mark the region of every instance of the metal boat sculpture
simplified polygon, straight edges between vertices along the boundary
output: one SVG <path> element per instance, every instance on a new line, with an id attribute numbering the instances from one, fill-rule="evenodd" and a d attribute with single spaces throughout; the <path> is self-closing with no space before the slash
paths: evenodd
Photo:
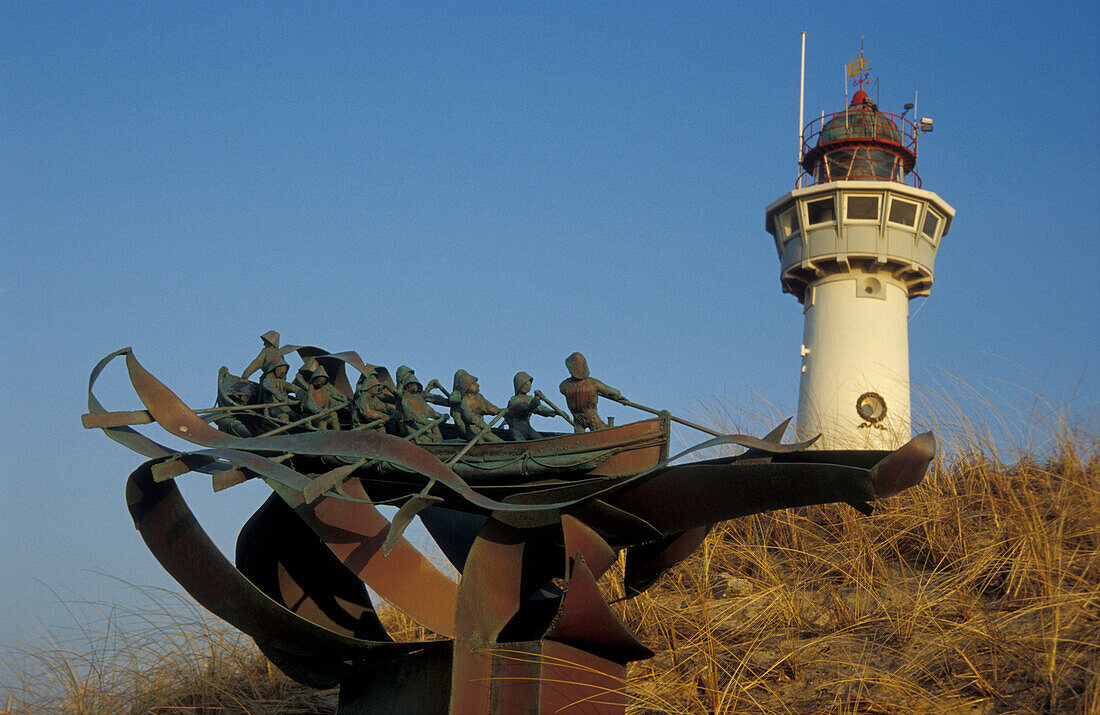
<path id="1" fill-rule="evenodd" d="M 920 482 L 936 451 L 932 435 L 920 435 L 895 452 L 805 451 L 809 444 L 779 444 L 786 422 L 762 440 L 740 434 L 717 437 L 668 460 L 669 415 L 587 434 L 475 446 L 450 467 L 441 460 L 457 455 L 454 444 L 421 444 L 373 431 L 319 431 L 244 437 L 209 425 L 220 413 L 200 417 L 124 349 L 105 357 L 91 372 L 85 423 L 149 459 L 128 477 L 126 496 L 132 518 L 155 558 L 200 604 L 252 637 L 266 655 L 291 677 L 316 687 L 340 686 L 340 712 L 595 712 L 622 713 L 625 709 L 626 663 L 653 655 L 622 624 L 600 593 L 596 583 L 625 550 L 624 588 L 634 595 L 691 553 L 716 522 L 769 510 L 843 501 L 869 513 L 870 504 Z M 258 477 L 274 492 L 242 528 L 234 564 L 224 557 L 201 529 L 173 481 L 190 471 L 209 474 L 216 490 Z M 109 412 L 93 393 L 96 380 L 109 363 L 121 357 L 144 410 Z M 416 642 L 394 642 L 376 614 L 367 587 L 440 638 Z M 416 514 L 460 574 L 456 583 L 402 536 Z M 739 456 L 675 465 L 670 463 L 688 452 L 724 444 L 748 448 Z M 180 450 L 161 445 L 131 427 L 152 422 L 195 448 Z M 334 354 L 299 348 L 363 371 L 370 369 L 353 353 Z M 392 520 L 377 510 L 382 503 L 400 506 Z M 352 394 L 341 369 L 335 387 Z"/>
<path id="2" fill-rule="evenodd" d="M 506 441 L 476 444 L 464 452 L 467 442 L 458 438 L 452 425 L 441 425 L 444 441 L 436 443 L 420 442 L 420 446 L 442 462 L 447 463 L 458 457 L 450 467 L 459 475 L 472 482 L 484 483 L 499 479 L 512 480 L 522 477 L 568 473 L 583 473 L 606 476 L 627 476 L 650 468 L 669 457 L 670 419 L 657 417 L 593 432 L 577 433 L 543 433 L 543 439 L 530 441 L 509 441 L 507 430 L 495 428 L 492 432 Z M 263 410 L 249 407 L 261 401 L 259 385 L 224 371 L 219 377 L 218 405 L 235 409 L 214 421 L 222 431 L 253 435 L 279 429 L 283 424 L 265 415 Z M 350 425 L 348 415 L 342 415 L 341 424 Z M 297 432 L 308 432 L 308 428 L 300 427 Z M 387 465 L 382 464 L 378 467 L 385 472 Z M 344 378 L 338 384 L 348 384 Z M 249 401 L 240 400 L 246 394 Z"/>

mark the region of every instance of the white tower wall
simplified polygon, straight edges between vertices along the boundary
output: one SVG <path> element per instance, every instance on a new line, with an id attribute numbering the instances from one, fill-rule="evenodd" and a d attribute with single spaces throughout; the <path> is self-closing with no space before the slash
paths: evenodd
<path id="1" fill-rule="evenodd" d="M 820 447 L 826 449 L 890 449 L 910 438 L 908 331 L 908 290 L 903 284 L 884 275 L 856 272 L 828 277 L 811 285 L 806 296 L 802 364 L 797 422 L 798 432 L 806 437 L 822 434 Z M 878 414 L 876 399 L 885 407 L 885 414 Z M 863 418 L 860 406 L 872 412 Z"/>

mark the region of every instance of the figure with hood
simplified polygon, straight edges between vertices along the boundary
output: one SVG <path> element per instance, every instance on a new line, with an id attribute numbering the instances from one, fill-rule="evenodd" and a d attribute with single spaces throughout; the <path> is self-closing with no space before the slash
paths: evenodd
<path id="1" fill-rule="evenodd" d="M 218 373 L 216 405 L 220 407 L 231 407 L 256 403 L 253 384 L 248 381 L 229 373 L 228 367 L 222 366 Z M 248 437 L 252 436 L 247 426 L 233 413 L 226 413 L 215 420 L 215 425 L 222 431 L 240 437 Z"/>
<path id="2" fill-rule="evenodd" d="M 396 370 L 394 376 L 396 385 L 400 394 L 402 385 L 407 375 L 414 373 L 413 369 L 406 365 L 401 365 Z"/>
<path id="3" fill-rule="evenodd" d="M 501 411 L 480 394 L 480 388 L 476 377 L 464 371 L 459 371 L 455 377 L 458 388 L 459 397 L 457 407 L 454 402 L 454 393 L 451 394 L 452 414 L 456 409 L 463 424 L 460 430 L 460 436 L 467 441 L 472 439 L 483 432 L 488 433 L 482 438 L 482 442 L 499 442 L 504 441 L 492 433 L 482 417 L 486 415 L 495 415 Z"/>
<path id="4" fill-rule="evenodd" d="M 352 422 L 353 428 L 358 428 L 381 419 L 386 421 L 375 427 L 377 431 L 391 431 L 391 425 L 395 434 L 397 426 L 393 425 L 396 412 L 392 406 L 384 399 L 385 385 L 383 381 L 379 379 L 377 372 L 362 375 L 357 382 L 352 405 Z"/>
<path id="5" fill-rule="evenodd" d="M 400 387 L 401 403 L 400 411 L 401 417 L 401 432 L 404 437 L 412 434 L 440 417 L 438 413 L 428 405 L 429 401 L 444 401 L 440 397 L 424 393 L 419 380 L 411 369 L 407 369 L 399 383 Z M 416 440 L 424 442 L 442 442 L 442 435 L 437 425 L 420 435 Z M 402 374 L 400 367 L 397 373 Z"/>
<path id="6" fill-rule="evenodd" d="M 466 428 L 460 407 L 462 396 L 461 384 L 464 377 L 470 374 L 462 368 L 455 372 L 453 380 L 453 388 L 448 397 L 448 403 L 451 419 L 457 430 L 459 436 L 464 438 L 466 432 Z"/>
<path id="7" fill-rule="evenodd" d="M 336 391 L 328 389 L 328 376 L 323 366 L 315 363 L 315 367 L 311 371 L 310 386 L 301 397 L 300 410 L 303 416 L 320 415 L 317 419 L 311 420 L 306 424 L 312 429 L 325 430 L 340 430 L 340 425 L 336 410 L 346 405 L 348 399 Z"/>
<path id="8" fill-rule="evenodd" d="M 530 418 L 532 414 L 550 417 L 556 416 L 556 412 L 551 408 L 541 404 L 541 397 L 529 395 L 533 382 L 533 378 L 525 372 L 520 371 L 513 378 L 515 395 L 509 399 L 504 419 L 509 429 L 509 437 L 515 441 L 522 441 L 542 438 L 543 436 L 532 428 L 530 424 Z"/>
<path id="9" fill-rule="evenodd" d="M 241 374 L 242 379 L 246 379 L 257 370 L 266 371 L 268 365 L 282 359 L 282 354 L 279 348 L 280 337 L 278 332 L 272 330 L 266 332 L 260 336 L 263 346 L 260 352 L 256 357 L 245 369 Z"/>
<path id="10" fill-rule="evenodd" d="M 574 428 L 576 433 L 581 433 L 588 429 L 593 431 L 606 428 L 606 424 L 597 414 L 597 400 L 600 395 L 619 401 L 624 398 L 619 390 L 610 387 L 590 376 L 586 358 L 580 352 L 575 352 L 565 359 L 565 364 L 571 376 L 558 386 L 574 418 Z"/>
<path id="11" fill-rule="evenodd" d="M 293 388 L 300 394 L 308 390 L 310 386 L 312 371 L 318 364 L 315 359 L 311 359 L 304 362 L 301 367 L 297 371 L 292 383 Z"/>
<path id="12" fill-rule="evenodd" d="M 450 398 L 446 394 L 442 385 L 438 380 L 432 379 L 425 387 L 417 379 L 417 383 L 421 385 L 421 394 L 424 400 L 432 404 L 438 405 L 442 407 L 450 407 Z M 415 376 L 414 370 L 406 365 L 400 365 L 396 371 L 396 380 L 399 394 L 403 394 L 405 382 L 409 375 Z M 430 392 L 433 388 L 437 388 L 442 392 L 444 392 L 444 396 L 434 394 Z"/>
<path id="13" fill-rule="evenodd" d="M 290 392 L 298 392 L 298 389 L 285 379 L 289 368 L 285 359 L 281 355 L 274 361 L 269 363 L 265 366 L 261 382 L 261 403 L 290 401 Z M 265 411 L 268 417 L 280 422 L 288 422 L 298 419 L 296 414 L 288 405 L 266 408 Z"/>
<path id="14" fill-rule="evenodd" d="M 400 403 L 400 396 L 397 384 L 390 375 L 388 369 L 383 366 L 374 366 L 373 371 L 374 376 L 380 383 L 379 395 L 380 399 L 388 405 L 391 413 L 396 415 L 399 409 Z"/>

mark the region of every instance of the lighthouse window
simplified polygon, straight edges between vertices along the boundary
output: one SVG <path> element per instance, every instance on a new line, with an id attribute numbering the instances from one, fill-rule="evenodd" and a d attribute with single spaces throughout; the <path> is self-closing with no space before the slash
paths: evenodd
<path id="1" fill-rule="evenodd" d="M 847 219 L 879 220 L 879 197 L 875 196 L 849 196 L 847 199 Z"/>
<path id="2" fill-rule="evenodd" d="M 779 223 L 781 235 L 784 239 L 797 231 L 799 231 L 796 212 L 793 207 L 779 215 Z"/>
<path id="3" fill-rule="evenodd" d="M 890 203 L 889 221 L 911 227 L 916 225 L 916 213 L 919 205 L 897 199 L 892 199 Z"/>
<path id="4" fill-rule="evenodd" d="M 811 225 L 835 221 L 836 216 L 832 198 L 808 202 L 807 207 L 808 223 Z"/>
<path id="5" fill-rule="evenodd" d="M 925 218 L 922 229 L 922 233 L 930 239 L 934 239 L 938 226 L 939 218 L 933 211 L 928 211 Z"/>

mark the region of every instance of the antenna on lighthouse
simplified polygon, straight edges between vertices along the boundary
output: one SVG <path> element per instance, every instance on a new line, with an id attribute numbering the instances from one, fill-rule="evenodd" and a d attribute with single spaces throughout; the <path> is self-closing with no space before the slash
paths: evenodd
<path id="1" fill-rule="evenodd" d="M 800 86 L 799 116 L 798 131 L 798 166 L 801 167 L 803 157 L 804 135 L 804 97 L 805 75 L 805 54 L 806 32 L 802 30 L 801 35 L 801 63 Z M 802 180 L 802 172 L 799 170 L 799 177 L 796 183 L 796 188 L 801 188 Z"/>

